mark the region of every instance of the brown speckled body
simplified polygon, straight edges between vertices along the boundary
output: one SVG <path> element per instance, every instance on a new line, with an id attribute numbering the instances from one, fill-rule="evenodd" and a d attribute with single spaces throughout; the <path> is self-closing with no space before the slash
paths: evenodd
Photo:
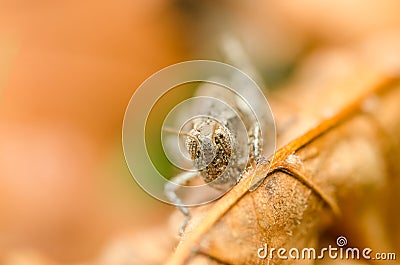
<path id="1" fill-rule="evenodd" d="M 191 137 L 188 137 L 186 141 L 186 147 L 192 159 L 199 170 L 201 176 L 206 183 L 209 183 L 215 180 L 225 172 L 230 162 L 232 154 L 232 143 L 231 145 L 232 137 L 228 130 L 217 122 L 207 119 L 199 122 L 200 127 L 191 130 L 190 133 Z M 207 148 L 200 140 L 205 132 L 201 130 L 202 126 L 208 126 L 213 129 L 204 137 L 208 137 L 211 141 L 212 145 L 211 153 L 214 155 L 209 163 L 205 164 L 200 161 L 206 159 L 210 160 L 210 158 L 203 156 L 203 150 Z M 221 180 L 217 181 L 222 184 L 227 181 Z"/>

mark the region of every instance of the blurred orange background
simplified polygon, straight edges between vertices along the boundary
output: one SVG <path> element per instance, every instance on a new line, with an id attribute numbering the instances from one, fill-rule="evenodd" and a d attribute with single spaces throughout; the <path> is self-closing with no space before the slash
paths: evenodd
<path id="1" fill-rule="evenodd" d="M 161 68 L 182 60 L 184 52 L 179 42 L 177 27 L 165 11 L 164 3 L 160 1 L 126 1 L 110 2 L 88 1 L 10 1 L 1 3 L 0 12 L 0 234 L 0 257 L 7 263 L 16 256 L 35 251 L 60 262 L 70 262 L 89 259 L 98 254 L 104 242 L 114 234 L 124 230 L 151 223 L 156 218 L 155 213 L 149 210 L 152 206 L 166 210 L 165 206 L 149 197 L 137 187 L 128 171 L 123 158 L 121 139 L 121 130 L 124 111 L 134 90 L 150 75 Z"/>
<path id="2" fill-rule="evenodd" d="M 310 50 L 331 47 L 356 47 L 387 36 L 400 40 L 398 32 L 400 28 L 400 1 L 342 1 L 335 3 L 307 0 L 294 2 L 244 1 L 231 3 L 226 1 L 205 1 L 201 4 L 190 1 L 127 1 L 16 1 L 0 1 L 0 263 L 15 264 L 21 260 L 33 265 L 35 259 L 59 263 L 77 263 L 96 259 L 110 240 L 120 234 L 130 233 L 158 222 L 166 222 L 167 215 L 172 208 L 151 198 L 136 185 L 125 164 L 122 151 L 121 130 L 124 111 L 135 89 L 151 74 L 171 64 L 190 59 L 219 59 L 215 56 L 213 27 L 224 23 L 224 17 L 229 17 L 234 29 L 257 66 L 266 73 L 266 80 L 272 83 L 281 78 Z"/>

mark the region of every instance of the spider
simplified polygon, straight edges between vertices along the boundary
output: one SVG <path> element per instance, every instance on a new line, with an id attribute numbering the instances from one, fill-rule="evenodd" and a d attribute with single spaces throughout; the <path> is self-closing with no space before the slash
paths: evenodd
<path id="1" fill-rule="evenodd" d="M 184 214 L 185 219 L 179 231 L 182 234 L 190 219 L 190 212 L 182 203 L 176 192 L 178 185 L 182 185 L 194 178 L 199 176 L 203 179 L 205 183 L 209 183 L 213 188 L 220 189 L 229 188 L 235 185 L 240 179 L 241 175 L 246 167 L 254 161 L 260 158 L 261 154 L 263 141 L 261 135 L 261 130 L 258 124 L 249 114 L 249 110 L 242 104 L 235 104 L 234 101 L 230 101 L 233 108 L 234 112 L 226 106 L 215 104 L 208 106 L 209 111 L 207 117 L 198 117 L 191 120 L 190 128 L 190 132 L 177 132 L 171 129 L 164 130 L 171 133 L 177 133 L 185 138 L 185 147 L 196 171 L 190 171 L 182 173 L 173 178 L 165 186 L 165 194 L 178 208 Z"/>

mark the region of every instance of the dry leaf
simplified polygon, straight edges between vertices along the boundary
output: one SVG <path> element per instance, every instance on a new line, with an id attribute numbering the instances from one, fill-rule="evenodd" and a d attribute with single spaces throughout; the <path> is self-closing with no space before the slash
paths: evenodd
<path id="1" fill-rule="evenodd" d="M 390 164 L 393 154 L 388 155 L 389 148 L 393 148 L 400 134 L 399 114 L 400 88 L 395 85 L 398 79 L 382 78 L 374 85 L 369 78 L 366 82 L 358 82 L 359 87 L 362 91 L 362 85 L 368 85 L 369 89 L 356 99 L 351 99 L 337 108 L 337 114 L 327 117 L 313 128 L 286 144 L 276 152 L 269 173 L 267 164 L 260 164 L 249 170 L 240 183 L 222 198 L 213 204 L 195 210 L 193 219 L 175 252 L 169 259 L 168 264 L 292 264 L 294 260 L 282 260 L 274 256 L 272 260 L 258 258 L 257 251 L 266 244 L 277 249 L 283 247 L 287 249 L 295 248 L 317 247 L 322 232 L 334 223 L 354 223 L 350 227 L 355 227 L 354 222 L 342 220 L 354 220 L 359 212 L 368 213 L 360 210 L 370 198 L 376 198 L 388 184 L 389 170 L 394 170 Z M 383 244 L 382 240 L 367 247 L 388 251 L 392 251 L 394 247 L 389 244 Z M 252 177 L 264 179 L 260 186 L 253 192 L 249 191 Z M 377 236 L 383 238 L 386 231 L 384 225 L 378 222 Z M 312 260 L 300 260 L 298 264 L 313 264 Z M 285 136 L 281 136 L 280 143 L 285 142 Z M 316 94 L 314 100 L 324 96 Z M 352 87 L 354 83 L 349 82 L 347 86 Z M 342 94 L 348 87 L 343 86 Z M 360 240 L 364 245 L 366 240 Z"/>

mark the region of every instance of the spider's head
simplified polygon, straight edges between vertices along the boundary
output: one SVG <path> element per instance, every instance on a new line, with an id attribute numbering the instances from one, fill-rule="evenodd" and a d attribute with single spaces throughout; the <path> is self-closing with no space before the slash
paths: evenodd
<path id="1" fill-rule="evenodd" d="M 231 136 L 228 129 L 227 129 L 218 122 L 210 119 L 203 119 L 205 118 L 194 121 L 193 128 L 189 133 L 185 142 L 187 150 L 191 158 L 194 162 L 194 166 L 203 173 L 203 177 L 207 183 L 208 182 L 213 180 L 223 173 L 226 167 L 229 163 L 229 161 L 232 151 Z"/>

